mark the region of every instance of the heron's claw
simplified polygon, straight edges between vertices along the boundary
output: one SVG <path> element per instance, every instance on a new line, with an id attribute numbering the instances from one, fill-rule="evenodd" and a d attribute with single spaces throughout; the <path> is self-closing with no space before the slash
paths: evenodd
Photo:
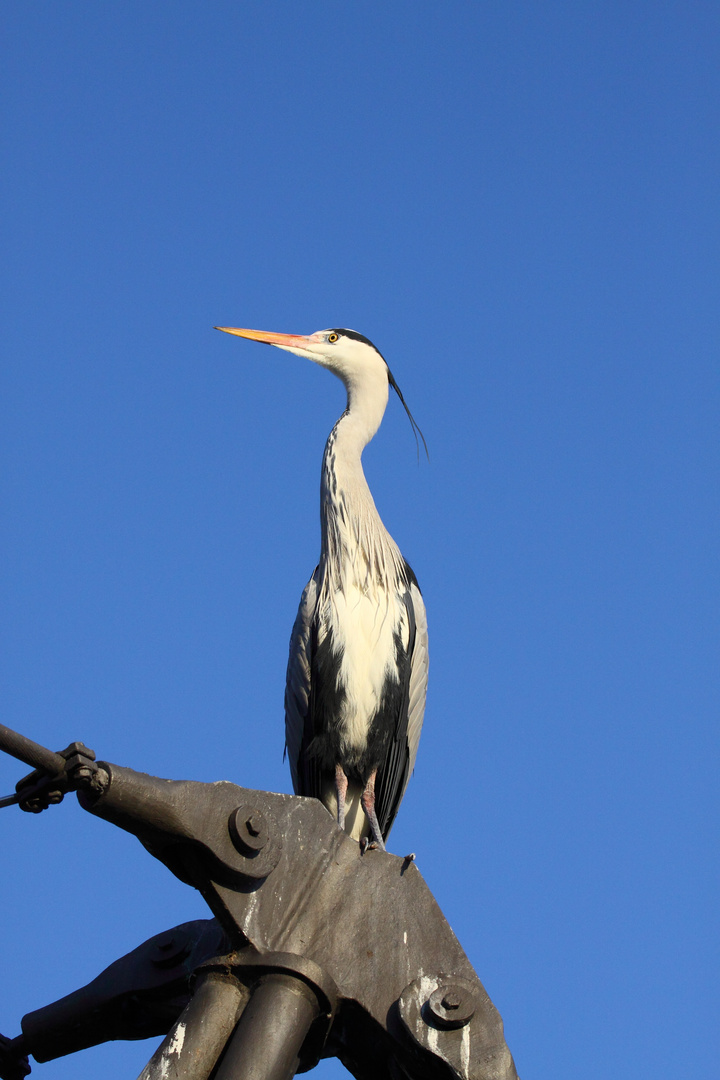
<path id="1" fill-rule="evenodd" d="M 361 854 L 367 853 L 368 851 L 379 850 L 386 851 L 385 847 L 383 843 L 380 843 L 375 840 L 371 840 L 366 837 L 363 837 L 360 842 Z"/>

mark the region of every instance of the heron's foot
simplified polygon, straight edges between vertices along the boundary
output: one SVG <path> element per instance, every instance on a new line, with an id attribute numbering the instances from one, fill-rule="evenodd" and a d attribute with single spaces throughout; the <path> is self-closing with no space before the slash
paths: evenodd
<path id="1" fill-rule="evenodd" d="M 360 846 L 361 854 L 364 854 L 370 851 L 377 850 L 386 850 L 384 844 L 381 839 L 380 843 L 374 840 L 371 840 L 367 837 L 363 837 L 360 841 Z"/>
<path id="2" fill-rule="evenodd" d="M 383 851 L 386 850 L 382 834 L 377 817 L 375 806 L 375 782 L 377 769 L 372 771 L 361 797 L 361 802 L 366 816 L 370 825 L 372 839 L 367 849 L 378 848 Z"/>

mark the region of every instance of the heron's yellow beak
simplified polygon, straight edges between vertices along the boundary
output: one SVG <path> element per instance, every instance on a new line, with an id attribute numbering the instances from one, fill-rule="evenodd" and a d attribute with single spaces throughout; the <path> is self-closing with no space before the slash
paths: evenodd
<path id="1" fill-rule="evenodd" d="M 306 348 L 311 341 L 308 336 L 267 332 L 247 329 L 224 327 L 215 327 L 215 329 L 235 335 L 273 345 L 292 348 Z"/>

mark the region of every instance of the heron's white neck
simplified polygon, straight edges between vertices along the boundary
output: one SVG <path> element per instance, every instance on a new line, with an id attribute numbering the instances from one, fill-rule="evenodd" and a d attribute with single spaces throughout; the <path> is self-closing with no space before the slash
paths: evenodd
<path id="1" fill-rule="evenodd" d="M 329 591 L 354 585 L 367 592 L 385 585 L 404 563 L 399 550 L 382 523 L 366 480 L 361 461 L 362 451 L 379 428 L 388 400 L 388 376 L 383 372 L 383 381 L 376 380 L 369 387 L 367 380 L 360 386 L 347 381 L 348 401 L 346 410 L 334 427 L 327 441 L 323 459 L 321 485 L 321 573 L 324 587 Z"/>

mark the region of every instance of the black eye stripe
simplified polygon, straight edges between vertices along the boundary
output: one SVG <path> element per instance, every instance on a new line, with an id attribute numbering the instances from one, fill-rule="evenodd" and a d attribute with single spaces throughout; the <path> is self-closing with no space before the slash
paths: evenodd
<path id="1" fill-rule="evenodd" d="M 375 345 L 365 336 L 355 331 L 345 328 L 333 328 L 330 332 L 349 338 L 349 339 L 359 341 L 370 346 L 380 355 L 382 355 Z"/>

